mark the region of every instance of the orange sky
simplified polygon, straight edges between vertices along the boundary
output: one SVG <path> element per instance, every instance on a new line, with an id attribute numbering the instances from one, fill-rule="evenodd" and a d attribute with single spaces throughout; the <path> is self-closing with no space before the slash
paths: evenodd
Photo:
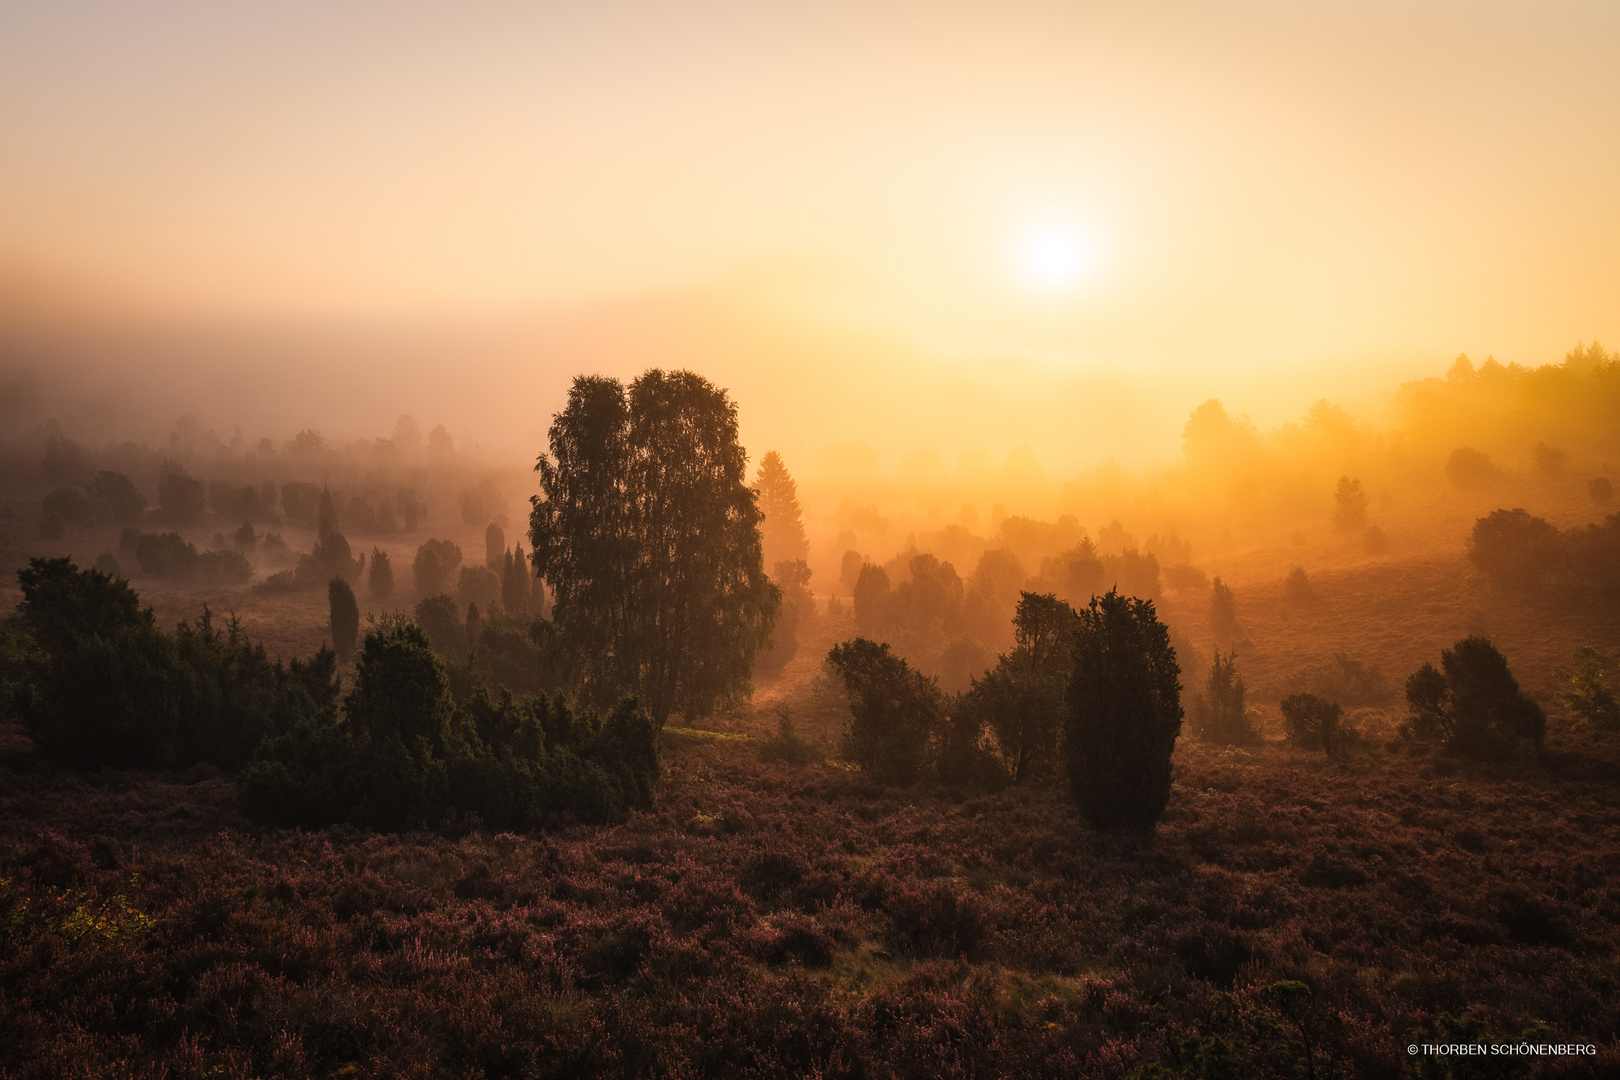
<path id="1" fill-rule="evenodd" d="M 525 414 L 549 414 L 572 373 L 687 363 L 737 390 L 748 436 L 812 453 L 834 440 L 1006 450 L 1027 441 L 1044 457 L 1168 456 L 1187 407 L 1212 394 L 1270 424 L 1295 415 L 1322 393 L 1349 399 L 1439 370 L 1459 351 L 1533 364 L 1556 360 L 1579 338 L 1620 338 L 1620 63 L 1620 6 L 1612 3 L 803 3 L 554 3 L 76 2 L 0 6 L 0 318 L 31 329 L 11 360 L 64 364 L 47 344 L 103 312 L 98 364 L 151 370 L 168 351 L 272 362 L 275 343 L 303 333 L 295 359 L 351 381 L 382 352 L 409 368 L 399 390 L 355 406 L 363 414 L 442 409 L 468 426 L 499 413 L 501 440 L 527 446 L 544 422 L 523 420 L 513 402 L 432 387 L 442 365 L 512 377 L 536 395 Z M 1055 289 L 1032 288 L 1018 254 L 1034 235 L 1064 237 L 1086 249 L 1089 271 Z M 105 319 L 147 335 L 141 348 L 117 346 Z M 222 382 L 211 405 L 260 413 Z"/>

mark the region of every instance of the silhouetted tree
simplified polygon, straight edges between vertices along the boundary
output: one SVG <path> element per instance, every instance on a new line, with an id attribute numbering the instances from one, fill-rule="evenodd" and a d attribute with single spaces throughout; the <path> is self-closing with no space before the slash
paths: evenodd
<path id="1" fill-rule="evenodd" d="M 1280 704 L 1289 743 L 1299 749 L 1320 750 L 1335 758 L 1342 756 L 1347 732 L 1342 720 L 1342 710 L 1338 703 L 1307 693 L 1296 693 L 1283 699 Z"/>
<path id="2" fill-rule="evenodd" d="M 1583 724 L 1603 730 L 1620 731 L 1620 702 L 1611 686 L 1608 669 L 1613 665 L 1596 648 L 1586 645 L 1576 649 L 1571 665 L 1554 671 L 1561 684 L 1556 694 L 1558 701 Z"/>
<path id="3" fill-rule="evenodd" d="M 461 602 L 480 605 L 486 611 L 491 609 L 501 593 L 501 580 L 491 570 L 484 566 L 463 566 L 460 571 L 456 595 Z"/>
<path id="4" fill-rule="evenodd" d="M 1471 635 L 1441 653 L 1442 670 L 1426 663 L 1406 681 L 1406 696 L 1412 712 L 1401 733 L 1414 741 L 1440 744 L 1447 753 L 1465 757 L 1498 760 L 1512 757 L 1522 742 L 1539 750 L 1545 733 L 1545 715 L 1540 706 L 1523 694 L 1500 652 L 1485 638 Z"/>
<path id="5" fill-rule="evenodd" d="M 282 484 L 280 491 L 280 498 L 284 513 L 289 520 L 306 525 L 316 524 L 323 490 L 310 482 L 293 481 Z"/>
<path id="6" fill-rule="evenodd" d="M 422 598 L 415 607 L 414 614 L 416 623 L 426 635 L 434 650 L 446 657 L 460 658 L 463 652 L 464 630 L 459 610 L 455 600 L 443 593 Z"/>
<path id="7" fill-rule="evenodd" d="M 195 523 L 203 517 L 206 503 L 205 491 L 202 483 L 186 474 L 183 469 L 171 462 L 159 484 L 159 502 L 160 514 L 166 523 L 180 525 Z"/>
<path id="8" fill-rule="evenodd" d="M 450 574 L 458 568 L 463 560 L 460 547 L 449 540 L 430 539 L 419 546 L 413 564 L 413 576 L 418 594 L 429 595 L 444 592 L 450 581 Z"/>
<path id="9" fill-rule="evenodd" d="M 1235 602 L 1232 590 L 1217 576 L 1212 583 L 1210 605 L 1210 620 L 1211 632 L 1216 642 L 1231 642 L 1236 632 Z"/>
<path id="10" fill-rule="evenodd" d="M 1548 478 L 1554 478 L 1563 474 L 1568 464 L 1568 454 L 1562 450 L 1543 442 L 1537 444 L 1532 451 L 1532 468 L 1538 475 Z"/>
<path id="11" fill-rule="evenodd" d="M 1336 530 L 1341 533 L 1350 534 L 1364 529 L 1367 523 L 1367 496 L 1361 481 L 1347 476 L 1340 476 L 1335 492 L 1333 522 Z"/>
<path id="12" fill-rule="evenodd" d="M 137 522 L 145 512 L 147 502 L 127 475 L 103 469 L 86 486 L 86 491 L 95 509 L 95 517 L 102 522 L 121 525 Z"/>
<path id="13" fill-rule="evenodd" d="M 763 571 L 756 498 L 744 483 L 745 453 L 737 441 L 736 408 L 724 392 L 694 373 L 648 370 L 626 389 L 614 379 L 579 376 L 550 430 L 550 453 L 537 461 L 542 493 L 534 502 L 529 528 L 535 568 L 554 593 L 553 620 L 580 657 L 588 691 L 602 700 L 633 689 L 660 727 L 676 710 L 692 718 L 707 715 L 721 699 L 745 692 L 755 655 L 768 639 L 780 607 L 780 594 Z"/>
<path id="14" fill-rule="evenodd" d="M 334 649 L 341 663 L 347 663 L 353 654 L 358 641 L 359 613 L 357 602 L 352 589 L 343 577 L 335 577 L 330 580 L 328 587 L 331 631 Z"/>
<path id="15" fill-rule="evenodd" d="M 757 655 L 755 671 L 769 677 L 777 675 L 798 652 L 800 628 L 814 615 L 813 597 L 807 586 L 812 573 L 806 562 L 801 559 L 776 563 L 772 577 L 781 594 L 782 603 L 770 646 Z"/>
<path id="16" fill-rule="evenodd" d="M 1229 653 L 1223 662 L 1220 652 L 1216 649 L 1204 692 L 1194 697 L 1192 715 L 1194 733 L 1207 742 L 1230 745 L 1252 745 L 1260 741 L 1246 707 L 1246 686 L 1235 666 L 1235 653 Z"/>
<path id="17" fill-rule="evenodd" d="M 253 553 L 258 541 L 258 535 L 251 522 L 244 519 L 242 524 L 233 535 L 233 540 L 236 550 L 248 554 Z"/>
<path id="18" fill-rule="evenodd" d="M 840 583 L 846 591 L 854 592 L 861 570 L 867 561 L 858 551 L 850 549 L 845 551 L 840 563 Z"/>
<path id="19" fill-rule="evenodd" d="M 958 710 L 978 717 L 994 731 L 1009 779 L 1016 785 L 1055 770 L 1057 745 L 1065 714 L 1065 698 L 1072 673 L 1073 654 L 1078 618 L 1071 605 L 1053 595 L 1023 592 L 1015 616 L 1015 648 L 1001 657 L 995 667 L 973 682 Z"/>
<path id="20" fill-rule="evenodd" d="M 91 502 L 81 490 L 74 488 L 59 488 L 43 497 L 42 504 L 43 514 L 47 517 L 53 516 L 68 525 L 81 526 L 88 524 L 93 517 L 93 508 Z"/>
<path id="21" fill-rule="evenodd" d="M 1483 452 L 1465 447 L 1456 449 L 1449 455 L 1445 468 L 1446 476 L 1453 486 L 1461 490 L 1476 490 L 1492 485 L 1502 478 L 1501 469 Z"/>
<path id="22" fill-rule="evenodd" d="M 494 573 L 499 574 L 504 571 L 506 550 L 504 533 L 499 525 L 491 521 L 485 531 L 486 552 L 485 567 Z"/>
<path id="23" fill-rule="evenodd" d="M 199 556 L 196 548 L 177 533 L 171 532 L 160 534 L 141 534 L 136 545 L 136 559 L 143 572 L 155 576 L 182 579 L 190 578 L 196 571 Z"/>
<path id="24" fill-rule="evenodd" d="M 843 680 L 848 693 L 851 716 L 842 737 L 842 752 L 851 761 L 882 784 L 907 785 L 921 778 L 930 768 L 946 721 L 944 696 L 933 681 L 910 668 L 905 661 L 892 653 L 888 645 L 861 638 L 834 646 L 826 660 Z"/>
<path id="25" fill-rule="evenodd" d="M 401 488 L 397 495 L 400 513 L 404 526 L 404 530 L 408 533 L 414 533 L 418 526 L 424 507 L 417 497 L 414 489 L 406 488 Z"/>
<path id="26" fill-rule="evenodd" d="M 509 616 L 520 616 L 528 612 L 531 593 L 529 567 L 521 546 L 517 545 L 513 551 L 504 555 L 501 588 L 502 605 Z"/>
<path id="27" fill-rule="evenodd" d="M 853 592 L 853 603 L 856 625 L 862 634 L 884 635 L 889 627 L 892 595 L 887 572 L 880 566 L 867 563 L 861 567 Z"/>
<path id="28" fill-rule="evenodd" d="M 387 553 L 379 548 L 373 547 L 368 580 L 368 591 L 371 596 L 379 600 L 386 600 L 392 595 L 394 584 L 391 562 Z"/>
<path id="29" fill-rule="evenodd" d="M 1613 496 L 1613 489 L 1611 481 L 1606 477 L 1595 477 L 1588 481 L 1588 493 L 1595 503 L 1603 505 L 1609 502 Z"/>
<path id="30" fill-rule="evenodd" d="M 1095 828 L 1151 830 L 1167 805 L 1171 786 L 1171 756 L 1182 722 L 1179 669 L 1166 627 L 1158 619 L 1151 601 L 1122 596 L 1112 590 L 1078 613 L 1073 671 L 1067 695 L 1064 755 L 1071 791 L 1085 820 Z"/>
<path id="31" fill-rule="evenodd" d="M 1516 587 L 1532 588 L 1538 586 L 1548 574 L 1558 569 L 1562 553 L 1562 543 L 1558 529 L 1547 521 L 1517 508 L 1512 510 L 1498 509 L 1486 517 L 1477 519 L 1467 543 L 1468 559 L 1480 570 L 1498 583 Z"/>
<path id="32" fill-rule="evenodd" d="M 47 423 L 47 434 L 45 451 L 41 466 L 42 474 L 47 482 L 55 484 L 78 484 L 84 480 L 89 470 L 86 456 L 79 444 L 63 436 L 60 424 L 53 419 Z"/>
<path id="33" fill-rule="evenodd" d="M 758 505 L 763 517 L 761 528 L 764 566 L 774 567 L 783 562 L 802 562 L 808 559 L 809 549 L 801 518 L 801 511 L 796 494 L 796 485 L 777 452 L 773 450 L 764 455 L 756 472 L 754 489 L 758 496 Z"/>

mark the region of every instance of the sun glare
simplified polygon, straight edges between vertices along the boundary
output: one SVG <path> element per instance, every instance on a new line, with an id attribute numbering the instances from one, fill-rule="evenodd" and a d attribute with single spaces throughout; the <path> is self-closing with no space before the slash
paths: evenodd
<path id="1" fill-rule="evenodd" d="M 1041 292 L 1056 293 L 1068 291 L 1082 284 L 1096 273 L 1100 262 L 1099 253 L 1094 243 L 1074 229 L 1064 226 L 1048 224 L 1028 230 L 1020 239 L 1013 255 L 1014 268 L 1020 281 L 1027 287 Z"/>

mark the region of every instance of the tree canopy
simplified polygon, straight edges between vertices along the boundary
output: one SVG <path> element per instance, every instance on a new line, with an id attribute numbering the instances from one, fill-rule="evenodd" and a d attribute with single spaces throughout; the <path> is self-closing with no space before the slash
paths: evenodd
<path id="1" fill-rule="evenodd" d="M 780 607 L 780 593 L 764 572 L 756 495 L 745 483 L 746 454 L 738 442 L 736 408 L 724 391 L 692 372 L 652 369 L 626 387 L 615 379 L 597 376 L 576 377 L 565 409 L 556 416 L 549 432 L 550 452 L 537 462 L 542 494 L 534 498 L 529 527 L 533 565 L 554 593 L 553 619 L 578 658 L 586 692 L 604 701 L 634 690 L 659 726 L 674 712 L 702 717 L 723 700 L 747 690 L 754 656 L 768 640 Z"/>

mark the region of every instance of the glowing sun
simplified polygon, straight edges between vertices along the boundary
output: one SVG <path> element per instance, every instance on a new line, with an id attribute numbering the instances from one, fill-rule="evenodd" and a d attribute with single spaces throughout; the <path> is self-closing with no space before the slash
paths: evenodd
<path id="1" fill-rule="evenodd" d="M 1100 266 L 1100 254 L 1095 243 L 1074 229 L 1056 224 L 1046 224 L 1026 231 L 1019 239 L 1013 251 L 1013 268 L 1019 279 L 1025 286 L 1038 291 L 1050 293 L 1064 292 L 1074 288 L 1094 276 Z"/>

